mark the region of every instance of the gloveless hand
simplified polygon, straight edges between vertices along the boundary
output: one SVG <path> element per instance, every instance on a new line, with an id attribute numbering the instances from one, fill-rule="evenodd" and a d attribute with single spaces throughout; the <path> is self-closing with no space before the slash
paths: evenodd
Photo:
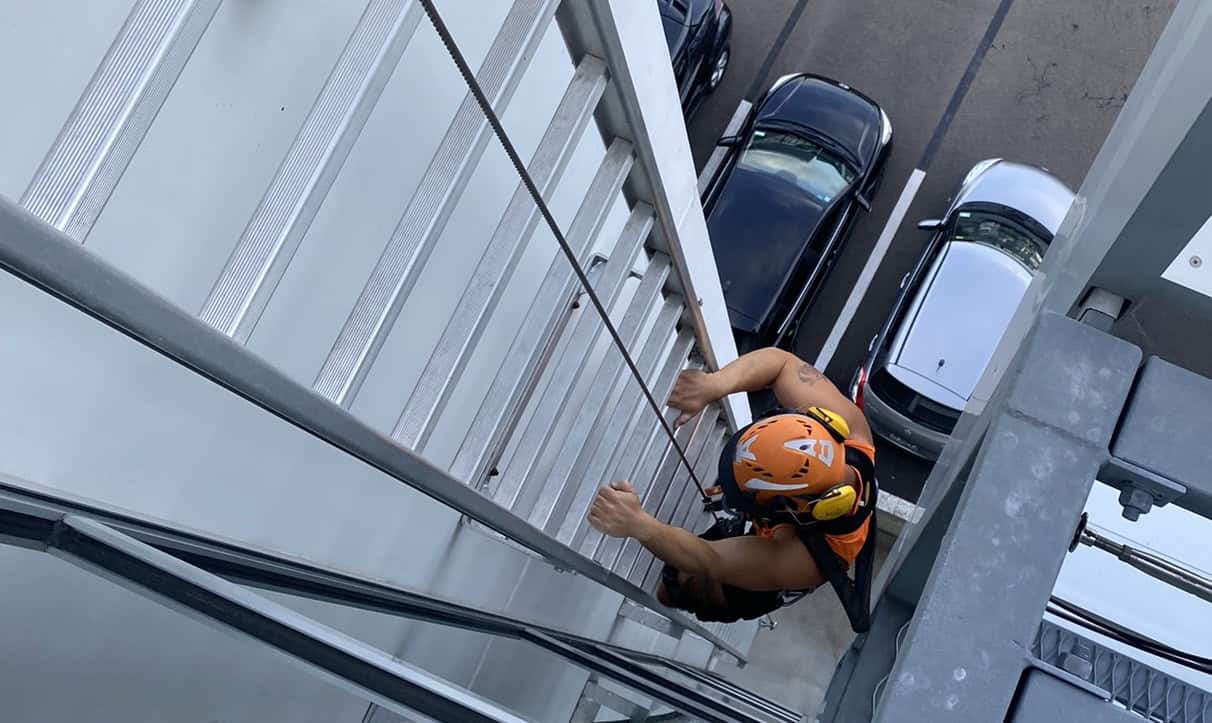
<path id="1" fill-rule="evenodd" d="M 685 424 L 707 406 L 724 396 L 718 385 L 716 375 L 698 370 L 684 370 L 679 376 L 669 397 L 668 406 L 683 412 L 674 422 L 675 428 Z"/>
<path id="2" fill-rule="evenodd" d="M 588 520 L 595 529 L 610 537 L 635 537 L 649 515 L 643 508 L 640 499 L 631 483 L 627 481 L 617 481 L 599 489 L 589 511 Z"/>

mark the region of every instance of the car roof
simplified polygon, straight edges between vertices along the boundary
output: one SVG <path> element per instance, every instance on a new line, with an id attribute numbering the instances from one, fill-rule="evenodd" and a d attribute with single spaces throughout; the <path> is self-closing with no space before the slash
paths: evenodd
<path id="1" fill-rule="evenodd" d="M 914 299 L 891 345 L 890 362 L 931 382 L 931 386 L 918 385 L 914 390 L 942 404 L 954 406 L 955 400 L 937 392 L 936 385 L 965 401 L 969 398 L 1032 278 L 1032 274 L 1018 261 L 994 247 L 968 241 L 950 241 L 945 243 Z M 896 375 L 902 382 L 913 386 L 912 380 Z"/>
<path id="2" fill-rule="evenodd" d="M 1052 235 L 1056 234 L 1074 199 L 1074 192 L 1061 181 L 1044 169 L 1021 163 L 999 160 L 960 190 L 952 208 L 971 203 L 981 202 L 998 204 L 1021 212 L 1035 220 Z"/>
<path id="3" fill-rule="evenodd" d="M 862 165 L 868 163 L 878 144 L 881 130 L 880 110 L 874 101 L 843 84 L 818 76 L 801 74 L 778 87 L 764 99 L 756 112 L 756 123 L 789 122 L 824 135 L 848 150 Z"/>

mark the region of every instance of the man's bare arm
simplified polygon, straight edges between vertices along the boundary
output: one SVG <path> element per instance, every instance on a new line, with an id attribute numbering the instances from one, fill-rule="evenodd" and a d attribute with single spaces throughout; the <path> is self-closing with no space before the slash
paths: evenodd
<path id="1" fill-rule="evenodd" d="M 715 373 L 685 372 L 678 379 L 668 404 L 685 412 L 676 420 L 680 424 L 689 420 L 708 404 L 730 394 L 772 388 L 781 405 L 791 409 L 819 406 L 833 411 L 844 419 L 850 427 L 852 439 L 872 443 L 872 436 L 864 415 L 830 380 L 808 363 L 781 349 L 769 347 L 743 355 Z"/>
<path id="2" fill-rule="evenodd" d="M 773 540 L 751 536 L 736 537 L 707 542 L 684 529 L 672 527 L 647 516 L 637 527 L 635 538 L 657 558 L 685 573 L 709 578 L 724 584 L 755 591 L 766 591 L 815 588 L 823 582 L 823 577 L 805 548 L 792 531 L 785 530 Z"/>
<path id="3" fill-rule="evenodd" d="M 633 486 L 628 481 L 617 481 L 600 489 L 591 505 L 587 519 L 595 529 L 609 536 L 634 538 L 652 552 L 655 557 L 692 576 L 699 576 L 746 589 L 760 591 L 811 588 L 820 584 L 823 579 L 815 563 L 795 531 L 788 528 L 778 528 L 771 539 L 747 536 L 708 542 L 685 530 L 662 523 L 645 511 Z"/>

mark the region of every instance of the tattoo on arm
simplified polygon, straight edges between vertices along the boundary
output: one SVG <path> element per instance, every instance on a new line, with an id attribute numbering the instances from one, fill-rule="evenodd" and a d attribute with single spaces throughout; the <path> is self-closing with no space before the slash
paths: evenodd
<path id="1" fill-rule="evenodd" d="M 808 363 L 804 361 L 798 369 L 798 378 L 803 384 L 814 385 L 823 377 L 823 374 Z"/>

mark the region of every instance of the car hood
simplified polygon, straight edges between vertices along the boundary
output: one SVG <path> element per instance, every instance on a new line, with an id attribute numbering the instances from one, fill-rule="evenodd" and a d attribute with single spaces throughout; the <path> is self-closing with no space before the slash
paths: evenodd
<path id="1" fill-rule="evenodd" d="M 954 406 L 954 399 L 930 393 L 935 385 L 966 401 L 974 389 L 1033 276 L 1022 264 L 997 249 L 972 242 L 948 242 L 941 252 L 929 280 L 914 300 L 907 317 L 911 322 L 902 327 L 894 341 L 895 364 L 931 382 L 932 387 L 914 389 L 939 403 Z"/>
<path id="2" fill-rule="evenodd" d="M 775 90 L 760 106 L 756 120 L 758 124 L 773 122 L 790 123 L 826 136 L 845 148 L 864 166 L 870 160 L 880 137 L 881 121 L 878 107 L 862 96 L 833 82 L 810 76 L 800 76 L 792 79 Z"/>
<path id="3" fill-rule="evenodd" d="M 708 228 L 716 262 L 732 324 L 737 329 L 748 332 L 756 331 L 779 297 L 788 277 L 805 253 L 805 247 L 819 225 L 825 209 L 794 183 L 772 174 L 751 171 L 737 165 L 710 210 Z"/>
<path id="4" fill-rule="evenodd" d="M 1043 169 L 1033 166 L 1003 160 L 994 164 L 962 189 L 953 205 L 953 209 L 968 203 L 982 202 L 995 203 L 1020 211 L 1035 220 L 1055 236 L 1074 199 L 1074 193 L 1062 182 Z"/>

